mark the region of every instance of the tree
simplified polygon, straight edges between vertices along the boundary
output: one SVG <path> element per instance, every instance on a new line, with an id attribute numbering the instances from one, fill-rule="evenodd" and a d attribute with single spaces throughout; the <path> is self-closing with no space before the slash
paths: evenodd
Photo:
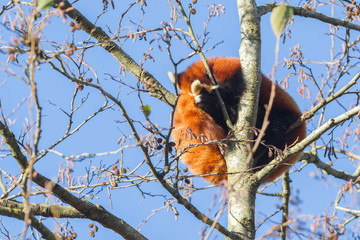
<path id="1" fill-rule="evenodd" d="M 94 237 L 101 239 L 120 235 L 125 239 L 208 239 L 223 235 L 229 239 L 307 238 L 336 239 L 343 237 L 359 237 L 358 184 L 360 173 L 358 148 L 359 128 L 358 83 L 359 77 L 359 5 L 356 1 L 303 2 L 286 5 L 271 3 L 260 6 L 253 0 L 228 1 L 222 5 L 211 2 L 170 0 L 149 2 L 136 0 L 121 2 L 104 0 L 96 2 L 47 0 L 27 1 L 12 0 L 2 7 L 1 81 L 0 85 L 1 107 L 0 133 L 2 137 L 1 145 L 0 184 L 2 191 L 0 199 L 0 230 L 2 238 L 67 239 Z M 180 72 L 194 60 L 216 55 L 240 57 L 247 90 L 240 102 L 241 111 L 232 140 L 227 142 L 226 162 L 231 173 L 224 187 L 210 186 L 198 176 L 192 175 L 181 163 L 171 140 L 172 118 L 178 90 L 166 77 L 166 71 Z M 250 172 L 253 160 L 247 161 L 252 145 L 243 140 L 257 140 L 248 129 L 254 126 L 261 71 L 261 62 L 264 70 L 295 98 L 304 113 L 296 124 L 307 120 L 308 137 L 287 148 L 280 155 L 275 155 L 272 163 L 256 173 Z M 260 185 L 262 179 L 292 155 L 304 151 L 300 162 L 281 180 L 270 184 Z M 272 14 L 272 24 L 278 37 L 274 37 L 267 16 L 273 10 L 284 14 Z M 17 227 L 18 222 L 25 222 L 22 228 Z"/>

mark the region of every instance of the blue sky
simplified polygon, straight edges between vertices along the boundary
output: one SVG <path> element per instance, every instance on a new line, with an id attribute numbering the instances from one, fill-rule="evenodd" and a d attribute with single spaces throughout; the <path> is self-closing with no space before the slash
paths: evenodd
<path id="1" fill-rule="evenodd" d="M 45 149 L 62 136 L 66 130 L 67 116 L 51 103 L 68 111 L 76 85 L 51 69 L 49 65 L 43 63 L 36 72 L 40 95 L 40 103 L 43 108 L 43 131 L 40 145 L 41 149 Z M 118 123 L 123 120 L 120 110 L 115 108 L 99 114 L 77 133 L 54 149 L 68 156 L 75 154 L 115 151 L 118 147 L 117 141 L 120 137 L 131 133 L 126 123 Z M 161 208 L 170 195 L 158 183 L 143 183 L 140 188 L 149 194 L 144 196 L 136 187 L 111 190 L 112 210 L 106 188 L 92 197 L 92 202 L 101 204 L 107 209 L 124 220 L 135 228 L 152 214 L 152 210 Z M 237 57 L 240 44 L 239 24 L 235 1 L 200 1 L 194 6 L 198 13 L 192 17 L 192 24 L 197 35 L 201 35 L 207 17 L 209 4 L 224 4 L 226 13 L 210 22 L 208 31 L 209 35 L 207 47 L 223 42 L 214 49 L 206 53 L 206 57 L 217 56 Z M 298 195 L 302 200 L 301 204 L 290 209 L 293 214 L 310 215 L 320 215 L 325 213 L 336 195 L 339 186 L 345 182 L 333 180 L 330 176 L 330 181 L 317 180 L 313 176 L 323 175 L 314 166 L 308 165 L 301 171 L 291 175 L 293 192 L 299 191 Z M 108 91 L 115 95 L 120 91 L 119 96 L 131 117 L 142 122 L 146 121 L 141 112 L 136 92 L 111 80 L 109 75 L 116 76 L 130 85 L 136 85 L 137 80 L 128 73 L 124 76 L 119 73 L 120 64 L 107 52 L 99 47 L 86 51 L 85 60 L 96 72 L 96 76 L 89 70 L 85 77 L 97 78 Z M 289 58 L 289 49 L 299 43 L 305 58 L 315 61 L 329 61 L 330 57 L 329 48 L 331 43 L 328 34 L 330 25 L 311 19 L 295 17 L 291 36 L 280 47 L 279 59 Z M 141 233 L 150 239 L 200 239 L 200 233 L 204 226 L 182 206 L 175 203 L 173 205 L 180 214 L 176 222 L 173 212 L 161 209 L 145 224 L 141 225 Z M 167 76 L 167 71 L 174 71 L 163 43 L 159 42 L 162 52 L 155 41 L 149 47 L 149 41 L 157 37 L 150 33 L 147 41 L 135 41 L 127 40 L 122 47 L 136 62 L 142 61 L 144 51 L 149 50 L 155 61 L 147 60 L 143 67 L 151 73 L 166 87 L 174 93 L 173 87 Z M 1 71 L 0 80 L 8 79 L 0 88 L 0 96 L 4 115 L 9 114 L 24 98 L 30 96 L 29 88 L 21 80 L 8 76 Z M 89 38 L 86 33 L 77 30 L 73 35 L 68 25 L 69 17 L 64 23 L 61 17 L 53 16 L 43 32 L 43 40 L 55 41 L 66 44 L 71 42 L 78 43 Z M 262 16 L 261 30 L 262 40 L 262 72 L 266 74 L 270 73 L 274 62 L 275 37 L 271 29 L 269 21 L 270 15 Z M 168 1 L 148 1 L 142 23 L 146 29 L 160 27 L 162 22 L 170 21 Z M 103 104 L 104 99 L 96 90 L 86 87 L 79 94 L 74 103 L 78 104 L 89 94 L 88 100 L 74 117 L 74 125 L 79 124 Z M 142 101 L 152 107 L 150 119 L 166 130 L 169 126 L 170 114 L 171 109 L 163 103 L 142 93 Z M 215 188 L 196 192 L 192 195 L 191 202 L 204 213 L 208 212 L 215 197 L 217 203 L 209 216 L 213 216 L 219 207 L 219 189 Z M 75 162 L 75 181 L 81 181 L 78 177 L 84 175 L 91 165 L 91 170 L 104 165 L 110 166 L 123 157 L 118 154 Z M 115 9 L 108 8 L 107 12 L 97 21 L 97 26 L 115 31 L 121 15 L 131 1 L 115 2 Z M 52 179 L 57 180 L 59 167 L 68 164 L 64 159 L 54 154 L 50 153 L 35 166 L 37 170 Z M 23 133 L 26 118 L 31 120 L 30 105 L 26 101 L 10 119 L 15 122 L 10 128 L 17 136 Z M 256 215 L 260 219 L 275 211 L 281 202 L 280 198 L 269 197 L 258 195 Z M 91 3 L 80 1 L 74 5 L 93 23 L 102 10 L 101 1 Z M 141 11 L 139 3 L 123 20 L 124 34 L 136 31 L 137 27 L 132 23 L 140 21 Z M 298 103 L 301 110 L 305 111 L 311 108 L 311 104 L 297 93 L 298 84 L 297 77 L 290 78 L 288 91 Z M 130 169 L 136 166 L 143 158 L 139 149 L 132 148 L 124 150 L 124 164 Z M 78 219 L 70 221 L 80 240 L 90 238 L 88 224 L 92 221 Z M 19 169 L 14 160 L 7 157 L 0 160 L 0 168 L 15 175 Z M 183 43 L 175 42 L 172 49 L 176 60 L 191 52 Z M 94 239 L 120 238 L 111 231 L 101 226 Z M 24 223 L 13 219 L 6 219 L 5 226 L 12 231 L 17 229 Z M 279 67 L 276 80 L 281 81 L 291 70 Z M 2 27 L 2 42 L 8 42 L 14 34 Z M 313 74 L 320 79 L 324 72 L 324 67 L 314 65 Z M 200 57 L 196 56 L 179 65 L 180 72 Z M 281 191 L 281 181 L 265 191 L 272 193 Z M 269 230 L 274 222 L 269 222 L 260 229 L 258 236 Z M 51 229 L 56 229 L 59 225 L 50 219 L 46 225 Z M 195 179 L 195 186 L 208 186 L 202 179 Z M 308 132 L 312 132 L 318 121 L 308 123 Z M 349 164 L 335 162 L 335 166 L 352 169 Z M 50 42 L 42 42 L 43 49 L 53 49 Z M 335 116 L 339 113 L 331 108 L 326 116 Z M 215 230 L 211 239 L 223 239 Z M 176 27 L 185 28 L 183 20 L 179 19 Z M 42 197 L 32 197 L 31 202 L 43 201 Z M 145 173 L 149 170 L 143 165 L 138 173 Z M 141 126 L 137 125 L 139 132 L 144 136 L 148 133 L 141 130 Z M 219 221 L 226 226 L 226 214 Z M 319 8 L 326 13 L 330 12 L 330 7 Z M 273 220 L 278 222 L 282 215 L 278 214 Z M 341 49 L 341 42 L 337 41 L 335 47 Z M 2 54 L 0 58 L 3 63 L 7 56 Z M 295 167 L 299 168 L 305 163 L 297 163 Z M 310 89 L 314 91 L 314 86 L 307 82 Z M 18 58 L 20 62 L 25 59 L 25 55 Z M 49 203 L 54 203 L 56 198 L 51 198 Z M 342 138 L 342 128 L 338 132 Z M 60 220 L 62 225 L 66 221 Z M 74 66 L 69 64 L 74 71 Z"/>

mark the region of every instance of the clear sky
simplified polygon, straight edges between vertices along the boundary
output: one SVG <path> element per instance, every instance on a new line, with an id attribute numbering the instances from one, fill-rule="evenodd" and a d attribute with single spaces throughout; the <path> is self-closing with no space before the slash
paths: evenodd
<path id="1" fill-rule="evenodd" d="M 100 204 L 135 228 L 157 211 L 147 222 L 141 225 L 141 233 L 150 239 L 162 240 L 199 239 L 204 226 L 182 206 L 176 203 L 172 205 L 180 212 L 176 222 L 173 210 L 161 209 L 170 196 L 158 183 L 142 183 L 140 188 L 133 187 L 122 189 L 85 191 L 91 202 Z M 40 95 L 40 103 L 43 108 L 43 131 L 40 146 L 44 150 L 64 134 L 68 118 L 59 108 L 69 111 L 76 85 L 54 71 L 46 64 L 41 64 L 36 74 Z M 80 131 L 53 149 L 67 156 L 85 153 L 93 153 L 115 151 L 118 147 L 118 139 L 131 133 L 118 108 L 114 108 L 101 113 L 89 122 Z M 197 36 L 203 34 L 204 23 L 208 16 L 208 5 L 213 4 L 224 4 L 225 13 L 211 20 L 208 29 L 208 39 L 207 48 L 219 43 L 216 48 L 206 53 L 207 57 L 218 56 L 237 57 L 240 44 L 239 23 L 235 1 L 200 1 L 194 6 L 197 12 L 191 19 Z M 326 212 L 331 204 L 331 199 L 335 199 L 339 185 L 345 183 L 329 177 L 329 181 L 318 180 L 323 174 L 310 165 L 291 175 L 294 202 L 298 196 L 302 203 L 290 209 L 293 215 L 320 215 Z M 119 73 L 120 64 L 107 52 L 100 47 L 95 47 L 86 51 L 85 63 L 93 68 L 86 73 L 86 78 L 90 77 L 99 80 L 108 91 L 115 95 L 120 91 L 119 95 L 131 118 L 146 123 L 139 107 L 137 92 L 112 80 L 110 76 L 114 76 L 134 87 L 138 81 L 127 72 L 125 77 Z M 286 38 L 286 42 L 280 45 L 279 61 L 289 57 L 290 49 L 299 43 L 305 58 L 320 62 L 330 60 L 330 49 L 329 25 L 313 19 L 295 17 L 291 30 L 291 38 Z M 154 59 L 145 61 L 144 68 L 156 77 L 165 87 L 174 92 L 173 87 L 167 76 L 167 72 L 174 70 L 168 56 L 165 44 L 157 39 L 157 32 L 147 34 L 147 41 L 122 40 L 123 48 L 136 62 L 144 60 L 144 52 L 148 51 Z M 124 149 L 124 154 L 110 155 L 75 162 L 74 182 L 85 180 L 81 176 L 89 172 L 89 177 L 98 168 L 110 166 L 123 157 L 126 168 L 131 169 L 138 165 L 143 159 L 140 150 L 135 148 Z M 54 50 L 52 42 L 79 44 L 88 39 L 88 35 L 81 31 L 71 32 L 68 24 L 71 19 L 55 16 L 50 19 L 43 33 L 42 43 L 43 49 Z M 22 100 L 30 96 L 30 89 L 21 81 L 0 71 L 0 96 L 2 108 L 5 116 L 11 113 Z M 276 40 L 269 23 L 270 13 L 262 17 L 261 27 L 262 43 L 262 71 L 265 75 L 271 72 L 275 60 L 274 52 Z M 148 1 L 144 9 L 145 13 L 141 23 L 144 28 L 149 29 L 161 27 L 161 22 L 170 22 L 169 1 Z M 86 87 L 79 94 L 75 102 L 76 106 L 88 96 L 87 100 L 74 117 L 74 125 L 79 124 L 103 104 L 104 99 L 96 90 Z M 191 202 L 203 212 L 213 216 L 219 208 L 220 188 L 214 187 L 210 189 L 195 192 L 191 197 Z M 159 101 L 142 93 L 142 102 L 151 106 L 150 119 L 164 129 L 164 133 L 168 130 L 171 108 Z M 105 30 L 116 32 L 121 15 L 132 1 L 114 1 L 115 9 L 109 7 L 106 13 L 99 18 L 96 25 Z M 69 162 L 55 154 L 50 153 L 35 166 L 37 170 L 53 180 L 57 180 L 59 167 L 65 169 Z M 282 202 L 280 198 L 258 195 L 256 213 L 259 221 L 276 210 Z M 8 120 L 16 122 L 10 127 L 17 137 L 24 132 L 24 124 L 33 117 L 28 113 L 31 105 L 26 101 Z M 123 19 L 121 35 L 137 31 L 142 12 L 138 3 Z M 73 5 L 94 23 L 102 10 L 101 1 L 80 1 Z M 287 90 L 294 98 L 303 112 L 311 108 L 310 102 L 302 98 L 298 93 L 298 80 L 296 76 L 290 78 Z M 79 239 L 89 239 L 89 220 L 77 219 L 70 221 Z M 20 170 L 12 158 L 0 158 L 0 169 L 15 175 Z M 184 43 L 175 40 L 172 49 L 174 58 L 178 60 L 191 52 Z M 100 226 L 94 239 L 120 239 L 119 235 Z M 16 231 L 24 223 L 8 218 L 3 222 L 7 229 Z M 273 224 L 281 218 L 279 214 L 260 228 L 258 237 L 269 230 Z M 12 32 L 1 26 L 1 44 L 9 41 L 14 36 Z M 280 83 L 292 70 L 280 65 L 276 77 Z M 314 66 L 313 71 L 315 77 L 321 79 L 326 70 L 324 66 Z M 46 225 L 51 229 L 57 229 L 59 224 L 68 224 L 63 220 L 49 220 Z M 200 57 L 196 56 L 178 65 L 181 72 Z M 281 181 L 265 190 L 269 193 L 281 192 Z M 200 179 L 194 179 L 195 187 L 208 186 L 206 182 Z M 312 131 L 317 124 L 317 120 L 308 124 L 308 133 Z M 44 202 L 44 197 L 32 197 L 30 202 Z M 184 20 L 179 18 L 176 27 L 185 28 Z M 144 164 L 137 173 L 145 174 L 149 171 Z M 338 112 L 330 108 L 326 116 L 336 116 Z M 215 230 L 211 239 L 223 239 Z M 7 54 L 0 54 L 1 63 L 6 62 Z M 143 137 L 148 133 L 140 129 L 142 125 L 136 124 Z M 352 169 L 349 163 L 340 165 L 345 169 Z M 322 6 L 321 11 L 330 12 L 330 7 Z M 226 214 L 219 221 L 226 226 Z M 335 48 L 341 49 L 341 41 L 336 41 Z M 315 86 L 309 82 L 308 87 L 313 91 Z M 296 163 L 295 168 L 300 168 L 304 163 Z M 18 57 L 22 63 L 27 55 Z M 55 198 L 51 197 L 48 203 L 55 203 Z M 70 69 L 75 70 L 74 65 L 69 61 Z M 324 136 L 324 142 L 328 141 L 329 136 Z M 211 210 L 214 199 L 217 204 Z M 183 1 L 185 6 L 191 1 Z M 313 221 L 307 219 L 306 225 Z M 66 181 L 61 185 L 68 186 Z M 111 203 L 108 195 L 111 192 Z M 352 77 L 350 73 L 348 80 Z"/>

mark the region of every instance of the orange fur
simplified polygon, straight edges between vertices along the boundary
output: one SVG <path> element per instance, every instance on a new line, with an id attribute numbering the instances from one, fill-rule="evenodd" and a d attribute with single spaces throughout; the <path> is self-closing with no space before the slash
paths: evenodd
<path id="1" fill-rule="evenodd" d="M 180 93 L 180 94 L 174 116 L 174 128 L 172 134 L 175 143 L 177 147 L 178 153 L 182 150 L 190 145 L 199 144 L 208 141 L 218 140 L 224 138 L 226 135 L 223 129 L 215 123 L 213 119 L 201 109 L 196 106 L 193 96 L 185 93 Z M 214 174 L 227 172 L 225 161 L 217 145 L 215 144 L 211 144 L 207 145 L 201 145 L 185 150 L 181 157 L 182 161 L 186 164 L 188 164 L 191 170 L 195 174 Z M 205 177 L 210 183 L 217 183 L 226 178 L 226 175 L 220 175 L 214 175 Z"/>
<path id="2" fill-rule="evenodd" d="M 191 85 L 193 81 L 198 80 L 202 83 L 211 85 L 202 62 L 198 61 L 190 66 L 187 70 L 179 75 L 179 87 L 181 91 L 176 108 L 174 116 L 174 128 L 172 134 L 178 153 L 183 152 L 180 158 L 184 163 L 189 165 L 190 170 L 195 174 L 204 175 L 211 174 L 203 178 L 212 183 L 217 184 L 222 180 L 227 179 L 227 171 L 226 164 L 217 144 L 206 144 L 206 142 L 219 140 L 224 138 L 227 134 L 223 128 L 219 126 L 209 114 L 196 105 L 195 101 L 195 97 L 191 90 Z M 233 58 L 215 58 L 207 60 L 217 82 L 221 84 L 228 84 L 239 79 L 234 79 L 235 74 L 241 73 L 241 65 L 239 59 Z M 283 90 L 276 85 L 276 94 L 272 110 L 279 109 L 291 110 L 292 114 L 297 118 L 301 116 L 301 112 L 292 98 Z M 283 149 L 286 145 L 290 145 L 305 138 L 306 130 L 305 123 L 289 133 L 289 140 L 281 146 L 276 146 Z M 269 100 L 271 87 L 271 81 L 265 77 L 263 77 L 260 93 L 259 102 L 259 106 L 267 104 Z M 293 157 L 285 164 L 276 169 L 265 181 L 272 181 L 291 167 L 291 165 L 297 161 L 301 154 L 300 153 Z M 189 145 L 199 144 L 199 146 L 189 148 Z"/>

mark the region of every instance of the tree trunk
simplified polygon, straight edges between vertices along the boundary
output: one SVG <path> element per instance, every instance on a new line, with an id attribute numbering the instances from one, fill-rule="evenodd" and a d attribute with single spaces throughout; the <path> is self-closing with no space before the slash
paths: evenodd
<path id="1" fill-rule="evenodd" d="M 242 68 L 244 80 L 246 84 L 245 91 L 240 101 L 239 106 L 238 120 L 236 124 L 236 129 L 241 131 L 235 133 L 236 140 L 246 140 L 253 139 L 252 131 L 248 131 L 255 126 L 258 103 L 258 98 L 261 81 L 260 57 L 261 53 L 260 20 L 257 7 L 254 0 L 237 0 L 241 32 L 241 44 L 239 52 Z M 228 171 L 235 174 L 228 175 L 229 193 L 228 229 L 233 232 L 241 239 L 255 239 L 255 207 L 256 191 L 259 185 L 258 181 L 254 177 L 248 170 L 252 168 L 254 164 L 251 158 L 248 158 L 251 145 L 244 141 L 239 144 L 228 144 L 233 146 L 229 148 L 230 150 L 226 157 Z"/>

